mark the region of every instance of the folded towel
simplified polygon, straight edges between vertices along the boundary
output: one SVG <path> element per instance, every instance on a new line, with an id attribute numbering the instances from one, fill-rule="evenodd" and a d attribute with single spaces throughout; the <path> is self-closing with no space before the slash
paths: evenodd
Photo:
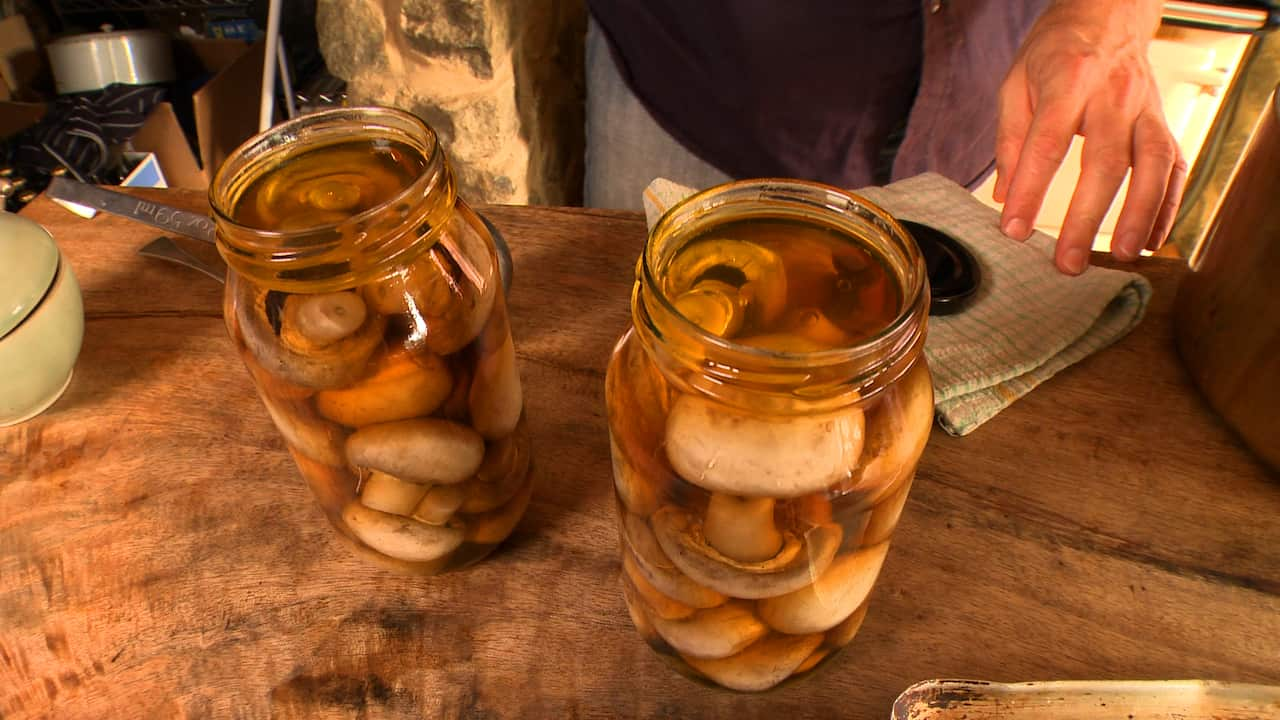
<path id="1" fill-rule="evenodd" d="M 979 261 L 983 281 L 975 300 L 961 313 L 930 318 L 925 350 L 934 383 L 936 413 L 940 424 L 949 435 L 966 435 L 1061 370 L 1124 336 L 1141 321 L 1151 294 L 1150 282 L 1136 273 L 1091 267 L 1079 276 L 1062 275 L 1053 264 L 1054 238 L 1037 231 L 1025 243 L 1009 239 L 999 230 L 999 214 L 976 199 L 964 188 L 936 174 L 924 174 L 881 187 L 854 191 L 897 217 L 933 226 L 961 241 Z M 644 204 L 650 228 L 666 209 L 695 191 L 659 177 L 644 191 Z"/>

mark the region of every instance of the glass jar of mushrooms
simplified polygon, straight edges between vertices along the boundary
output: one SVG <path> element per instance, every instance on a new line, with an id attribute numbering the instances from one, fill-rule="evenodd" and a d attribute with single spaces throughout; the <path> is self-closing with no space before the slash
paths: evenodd
<path id="1" fill-rule="evenodd" d="M 859 628 L 932 425 L 934 395 L 923 351 L 929 296 L 924 261 L 911 238 L 888 214 L 853 193 L 800 181 L 760 180 L 721 185 L 693 196 L 670 210 L 653 227 L 639 264 L 632 302 L 633 326 L 617 344 L 608 369 L 606 391 L 622 554 L 622 587 L 631 618 L 645 640 L 686 674 L 740 691 L 761 691 L 811 671 L 851 641 Z"/>
<path id="2" fill-rule="evenodd" d="M 523 418 L 522 394 L 494 242 L 483 221 L 457 196 L 451 171 L 435 133 L 415 116 L 388 108 L 353 108 L 328 111 L 286 122 L 244 143 L 221 167 L 210 188 L 220 252 L 229 264 L 223 313 L 232 339 L 292 457 L 331 523 L 360 553 L 381 564 L 407 573 L 432 574 L 461 567 L 484 557 L 513 530 L 531 500 L 530 449 Z"/>

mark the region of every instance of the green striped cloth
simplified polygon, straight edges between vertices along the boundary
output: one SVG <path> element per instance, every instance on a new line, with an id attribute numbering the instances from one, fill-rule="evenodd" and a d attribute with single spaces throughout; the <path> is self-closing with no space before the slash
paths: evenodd
<path id="1" fill-rule="evenodd" d="M 936 174 L 923 174 L 879 188 L 867 188 L 856 192 L 896 216 L 936 227 L 962 241 L 980 261 L 983 283 L 976 300 L 961 314 L 931 318 L 925 350 L 933 377 L 937 418 L 941 426 L 951 435 L 966 435 L 1062 369 L 1123 337 L 1141 321 L 1151 294 L 1151 284 L 1139 274 L 1094 267 L 1075 277 L 1062 274 L 1052 265 L 1054 238 L 1038 231 L 1025 243 L 1010 240 L 999 231 L 999 213 L 976 199 L 962 187 Z M 644 204 L 650 228 L 665 210 L 694 191 L 659 177 L 644 191 Z"/>

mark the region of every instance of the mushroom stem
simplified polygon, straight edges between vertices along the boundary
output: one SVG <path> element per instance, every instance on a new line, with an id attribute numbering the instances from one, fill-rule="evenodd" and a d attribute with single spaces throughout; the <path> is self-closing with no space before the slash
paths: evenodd
<path id="1" fill-rule="evenodd" d="M 743 498 L 714 492 L 709 502 L 703 526 L 704 536 L 708 544 L 725 556 L 744 563 L 761 562 L 775 556 L 783 545 L 783 537 L 775 525 L 773 512 L 775 500 L 769 497 Z"/>
<path id="2" fill-rule="evenodd" d="M 367 306 L 357 293 L 345 291 L 310 295 L 292 295 L 285 299 L 281 335 L 287 339 L 293 338 L 289 333 L 296 333 L 295 345 L 323 347 L 354 334 L 364 323 L 367 316 Z"/>

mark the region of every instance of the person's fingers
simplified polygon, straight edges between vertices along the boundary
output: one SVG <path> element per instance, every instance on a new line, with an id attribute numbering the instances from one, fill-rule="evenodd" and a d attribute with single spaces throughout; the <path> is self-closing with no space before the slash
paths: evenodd
<path id="1" fill-rule="evenodd" d="M 1070 146 L 1071 141 L 1080 123 L 1081 107 L 1072 101 L 1047 101 L 1039 108 L 1025 137 L 1008 189 L 1001 220 L 1001 228 L 1005 235 L 1017 240 L 1026 240 L 1030 235 L 1033 222 L 1039 211 L 1048 188 Z"/>
<path id="2" fill-rule="evenodd" d="M 1023 142 L 1031 126 L 1033 114 L 1027 87 L 1024 67 L 1019 64 L 1013 68 L 1001 87 L 999 98 L 998 125 L 996 139 L 996 180 L 992 198 L 999 203 L 1004 203 L 1023 146 Z"/>
<path id="3" fill-rule="evenodd" d="M 1146 245 L 1146 249 L 1153 251 L 1160 249 L 1168 238 L 1175 220 L 1179 208 L 1189 172 L 1189 166 L 1185 159 L 1179 154 L 1172 167 L 1163 202 Z"/>
<path id="4" fill-rule="evenodd" d="M 1064 272 L 1077 275 L 1086 268 L 1093 241 L 1128 171 L 1133 146 L 1128 124 L 1122 127 L 1108 125 L 1086 137 L 1084 146 L 1079 180 L 1068 209 L 1056 247 L 1055 264 Z"/>
<path id="5" fill-rule="evenodd" d="M 1144 111 L 1136 119 L 1133 131 L 1133 170 L 1124 205 L 1113 236 L 1112 253 L 1118 259 L 1124 261 L 1134 260 L 1152 239 L 1155 223 L 1166 202 L 1166 194 L 1174 166 L 1179 158 L 1178 146 L 1162 118 L 1154 112 Z"/>

